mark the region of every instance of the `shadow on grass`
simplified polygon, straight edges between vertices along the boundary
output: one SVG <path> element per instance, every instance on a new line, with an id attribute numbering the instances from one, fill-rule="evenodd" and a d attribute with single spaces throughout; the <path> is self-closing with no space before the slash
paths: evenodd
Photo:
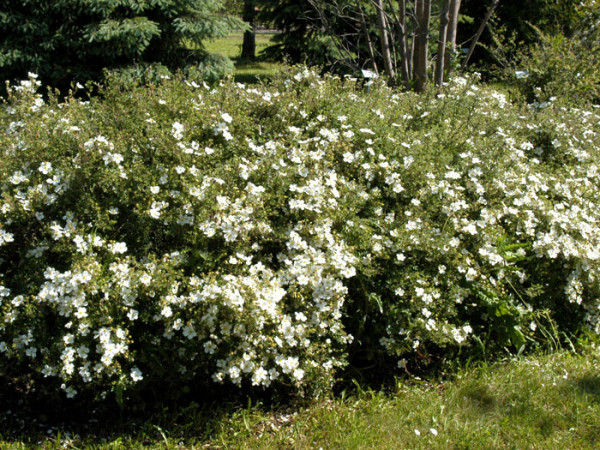
<path id="1" fill-rule="evenodd" d="M 230 431 L 232 421 L 237 417 L 245 415 L 249 410 L 270 412 L 287 410 L 290 398 L 281 396 L 274 397 L 265 392 L 242 392 L 224 387 L 217 387 L 213 389 L 199 388 L 174 400 L 165 395 L 153 399 L 145 393 L 140 394 L 141 400 L 129 407 L 119 407 L 113 397 L 101 402 L 95 402 L 83 394 L 72 400 L 65 399 L 64 394 L 57 392 L 53 395 L 41 396 L 23 383 L 17 383 L 0 376 L 0 446 L 13 444 L 17 446 L 55 445 L 69 443 L 77 448 L 108 443 L 126 447 L 152 445 L 163 443 L 171 444 L 181 442 L 194 445 L 216 439 Z"/>
<path id="2" fill-rule="evenodd" d="M 275 74 L 279 67 L 278 63 L 263 61 L 259 59 L 253 61 L 249 60 L 234 59 L 236 69 L 234 76 L 235 81 L 246 84 L 255 84 L 262 82 L 269 81 Z"/>
<path id="3" fill-rule="evenodd" d="M 463 387 L 460 393 L 463 401 L 463 405 L 479 410 L 481 412 L 488 413 L 497 409 L 498 401 L 488 386 L 484 384 L 474 384 Z"/>
<path id="4" fill-rule="evenodd" d="M 576 378 L 571 382 L 572 386 L 580 393 L 589 396 L 595 402 L 600 403 L 600 375 L 585 374 L 587 375 Z"/>

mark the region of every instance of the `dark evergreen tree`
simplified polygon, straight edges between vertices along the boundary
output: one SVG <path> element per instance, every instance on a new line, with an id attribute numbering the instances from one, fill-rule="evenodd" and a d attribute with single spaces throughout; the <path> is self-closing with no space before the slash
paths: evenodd
<path id="1" fill-rule="evenodd" d="M 30 71 L 38 73 L 43 81 L 62 88 L 73 81 L 82 81 L 100 78 L 104 68 L 113 69 L 152 64 L 162 65 L 170 69 L 198 67 L 207 71 L 218 70 L 218 65 L 227 61 L 210 58 L 202 44 L 208 39 L 227 35 L 234 28 L 243 26 L 240 20 L 224 14 L 222 0 L 6 0 L 0 4 L 0 76 L 4 79 L 22 78 Z"/>
<path id="2" fill-rule="evenodd" d="M 269 25 L 280 32 L 274 38 L 274 44 L 263 51 L 264 55 L 268 58 L 278 60 L 284 59 L 294 63 L 305 63 L 326 66 L 344 59 L 337 46 L 331 40 L 343 26 L 340 17 L 328 10 L 328 3 L 318 2 L 325 10 L 320 10 L 309 0 L 291 0 L 287 1 L 275 0 L 262 0 L 260 4 L 258 15 L 260 21 Z M 327 30 L 323 23 L 323 18 L 327 18 Z"/>
<path id="3" fill-rule="evenodd" d="M 256 4 L 255 6 L 256 0 L 244 0 L 243 5 L 243 20 L 249 25 L 250 29 L 246 30 L 243 37 L 243 41 L 241 58 L 247 60 L 254 60 L 256 57 L 256 38 L 255 34 Z"/>

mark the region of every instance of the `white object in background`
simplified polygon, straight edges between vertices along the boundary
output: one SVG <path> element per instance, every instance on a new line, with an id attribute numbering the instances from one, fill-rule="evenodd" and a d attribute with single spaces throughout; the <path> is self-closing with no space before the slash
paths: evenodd
<path id="1" fill-rule="evenodd" d="M 368 70 L 362 69 L 361 71 L 364 78 L 367 79 L 373 79 L 378 78 L 378 74 L 375 73 L 375 72 Z"/>

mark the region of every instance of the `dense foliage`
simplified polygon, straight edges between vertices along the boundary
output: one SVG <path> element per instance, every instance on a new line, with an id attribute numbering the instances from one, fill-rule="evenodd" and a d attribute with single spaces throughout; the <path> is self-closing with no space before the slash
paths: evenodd
<path id="1" fill-rule="evenodd" d="M 331 66 L 334 62 L 343 58 L 332 41 L 331 33 L 342 31 L 339 27 L 340 22 L 336 16 L 329 11 L 329 18 L 338 25 L 335 29 L 330 29 L 328 33 L 319 25 L 320 21 L 318 15 L 310 3 L 305 0 L 295 0 L 284 2 L 277 0 L 264 0 L 260 6 L 259 17 L 263 22 L 268 23 L 279 32 L 274 39 L 274 43 L 264 51 L 264 55 L 268 58 L 276 60 L 286 60 L 291 63 L 302 63 L 326 66 Z"/>
<path id="2" fill-rule="evenodd" d="M 505 68 L 505 79 L 512 79 L 528 101 L 542 103 L 552 99 L 560 98 L 565 102 L 575 105 L 585 103 L 597 103 L 600 99 L 600 73 L 598 69 L 600 50 L 600 5 L 594 0 L 580 4 L 576 10 L 577 14 L 576 29 L 570 36 L 561 32 L 549 34 L 537 28 L 537 42 L 535 46 L 512 52 L 512 56 L 504 58 Z M 515 80 L 515 74 L 521 75 Z M 506 76 L 506 72 L 513 76 Z"/>
<path id="3" fill-rule="evenodd" d="M 221 383 L 261 387 L 289 385 L 312 393 L 328 387 L 337 370 L 348 361 L 385 364 L 412 371 L 439 358 L 530 348 L 600 326 L 600 185 L 598 172 L 600 116 L 595 109 L 570 109 L 553 103 L 537 108 L 510 105 L 504 95 L 458 77 L 441 92 L 420 96 L 374 85 L 367 94 L 351 79 L 323 79 L 306 69 L 263 86 L 244 86 L 229 81 L 215 87 L 169 79 L 154 88 L 125 89 L 115 82 L 90 101 L 43 102 L 34 77 L 12 88 L 0 115 L 0 373 L 28 379 L 41 391 L 61 385 L 68 398 L 84 391 L 98 396 L 143 388 L 161 390 Z"/>
<path id="4" fill-rule="evenodd" d="M 538 38 L 535 28 L 549 34 L 560 33 L 565 33 L 569 36 L 577 30 L 579 14 L 578 9 L 583 5 L 592 3 L 588 0 L 584 1 L 578 0 L 529 0 L 525 2 L 512 0 L 502 0 L 495 12 L 495 23 L 494 30 L 501 29 L 508 33 L 513 34 L 515 39 L 522 46 L 527 46 L 535 44 Z M 478 26 L 477 19 L 484 16 L 490 1 L 470 0 L 462 0 L 462 13 L 465 19 L 461 28 L 459 41 L 466 43 L 475 32 Z M 483 35 L 481 41 L 487 45 L 491 45 L 491 34 L 488 32 Z M 488 56 L 485 51 L 477 51 L 476 57 L 484 58 Z M 493 63 L 489 59 L 486 63 Z"/>
<path id="5" fill-rule="evenodd" d="M 187 0 L 109 0 L 105 1 L 89 0 L 68 1 L 58 0 L 26 0 L 4 2 L 0 8 L 0 79 L 23 79 L 29 71 L 34 71 L 47 83 L 61 87 L 69 86 L 72 81 L 83 83 L 90 79 L 99 79 L 103 69 L 128 68 L 135 67 L 138 76 L 148 71 L 148 65 L 159 65 L 150 71 L 187 67 L 209 75 L 222 72 L 222 65 L 227 61 L 210 58 L 203 49 L 203 43 L 208 39 L 227 35 L 232 28 L 241 25 L 241 20 L 222 14 L 222 2 L 218 0 L 203 1 Z"/>

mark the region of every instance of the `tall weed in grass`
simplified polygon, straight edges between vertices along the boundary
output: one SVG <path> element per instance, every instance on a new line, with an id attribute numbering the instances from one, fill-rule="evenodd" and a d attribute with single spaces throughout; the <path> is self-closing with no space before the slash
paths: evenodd
<path id="1" fill-rule="evenodd" d="M 34 77 L 13 87 L 0 115 L 0 274 L 0 372 L 41 392 L 54 393 L 59 386 L 66 397 L 135 403 L 143 392 L 174 397 L 216 383 L 260 390 L 273 388 L 313 395 L 325 393 L 344 366 L 364 374 L 368 367 L 410 374 L 442 366 L 457 357 L 482 357 L 552 345 L 586 329 L 598 331 L 600 298 L 598 259 L 600 255 L 598 153 L 600 116 L 594 108 L 580 109 L 550 105 L 542 109 L 510 104 L 504 95 L 459 77 L 442 90 L 419 96 L 375 84 L 367 94 L 353 79 L 322 78 L 308 69 L 294 69 L 266 85 L 246 86 L 228 81 L 212 87 L 181 78 L 145 88 L 111 82 L 91 101 L 42 99 Z"/>

